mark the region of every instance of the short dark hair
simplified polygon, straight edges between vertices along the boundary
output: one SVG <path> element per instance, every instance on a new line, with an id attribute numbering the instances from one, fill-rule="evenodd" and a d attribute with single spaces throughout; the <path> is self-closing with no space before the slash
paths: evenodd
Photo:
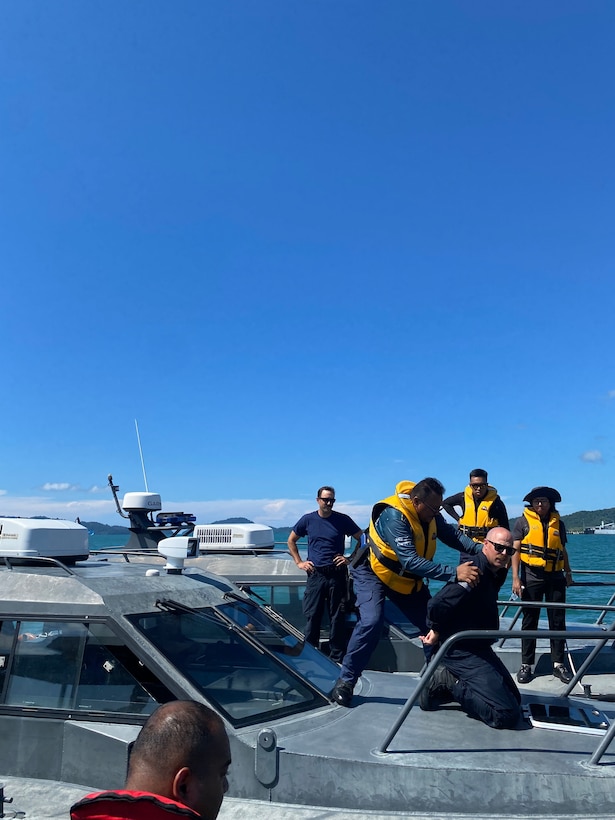
<path id="1" fill-rule="evenodd" d="M 145 723 L 131 749 L 128 767 L 128 780 L 135 769 L 161 773 L 172 770 L 176 770 L 184 766 L 194 767 L 203 761 L 203 752 L 224 726 L 222 719 L 210 708 L 196 701 L 172 701 L 157 708 Z"/>
<path id="2" fill-rule="evenodd" d="M 325 491 L 331 492 L 335 497 L 335 489 L 331 486 L 326 485 L 321 487 L 320 487 L 317 492 L 317 497 L 321 497 L 322 492 Z"/>
<path id="3" fill-rule="evenodd" d="M 472 470 L 469 474 L 470 479 L 474 477 L 483 478 L 486 482 L 488 479 L 488 472 L 481 468 L 477 468 Z"/>
<path id="4" fill-rule="evenodd" d="M 410 492 L 410 498 L 414 498 L 420 501 L 424 501 L 430 497 L 434 493 L 440 496 L 444 495 L 445 488 L 440 481 L 432 477 L 426 477 L 417 483 Z"/>

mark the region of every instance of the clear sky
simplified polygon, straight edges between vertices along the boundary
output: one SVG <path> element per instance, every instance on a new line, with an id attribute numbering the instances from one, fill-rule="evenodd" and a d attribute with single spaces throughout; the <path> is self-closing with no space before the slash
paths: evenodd
<path id="1" fill-rule="evenodd" d="M 377 0 L 166 0 L 53 0 L 8 0 L 0 5 L 0 261 L 2 272 L 1 514 L 54 516 L 119 523 L 105 480 L 110 471 L 123 492 L 144 489 L 134 421 L 138 420 L 150 491 L 160 492 L 165 509 L 185 509 L 203 522 L 238 514 L 273 526 L 292 525 L 314 502 L 319 484 L 334 484 L 340 508 L 365 526 L 372 503 L 390 494 L 398 480 L 437 476 L 450 494 L 464 488 L 470 468 L 484 467 L 514 516 L 531 486 L 549 484 L 561 490 L 561 513 L 615 506 L 615 375 L 613 371 L 615 222 L 615 87 L 613 76 L 615 5 L 611 0 Z"/>

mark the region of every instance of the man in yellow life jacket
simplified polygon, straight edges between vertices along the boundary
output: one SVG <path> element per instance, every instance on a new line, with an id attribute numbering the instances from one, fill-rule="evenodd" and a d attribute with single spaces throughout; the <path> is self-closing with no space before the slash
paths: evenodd
<path id="1" fill-rule="evenodd" d="M 389 598 L 409 621 L 425 635 L 427 606 L 430 595 L 425 579 L 464 581 L 473 587 L 479 580 L 480 571 L 470 560 L 453 567 L 433 562 L 437 539 L 456 550 L 473 555 L 480 553 L 482 546 L 461 533 L 440 515 L 444 487 L 436 478 L 426 478 L 416 483 L 404 481 L 397 484 L 394 494 L 377 503 L 372 510 L 366 548 L 361 550 L 350 562 L 359 617 L 343 659 L 339 678 L 330 694 L 332 702 L 349 707 L 355 686 L 379 640 L 383 625 L 385 598 Z M 434 647 L 425 647 L 426 656 L 431 657 Z"/>
<path id="2" fill-rule="evenodd" d="M 459 492 L 444 499 L 442 503 L 444 511 L 457 521 L 462 532 L 478 542 L 482 543 L 489 529 L 499 526 L 509 529 L 509 520 L 506 508 L 496 489 L 488 484 L 488 474 L 485 470 L 478 468 L 471 471 L 469 475 L 469 483 L 463 492 Z M 461 515 L 456 511 L 457 506 L 461 511 Z"/>
<path id="3" fill-rule="evenodd" d="M 529 504 L 523 511 L 523 515 L 515 522 L 513 533 L 515 553 L 512 559 L 512 592 L 526 601 L 564 603 L 566 599 L 566 588 L 573 583 L 566 547 L 566 528 L 555 507 L 556 503 L 561 501 L 561 495 L 555 488 L 540 486 L 532 489 L 523 500 Z M 566 684 L 571 680 L 571 674 L 564 664 L 565 640 L 553 638 L 550 642 L 553 675 Z M 517 681 L 523 684 L 531 681 L 536 645 L 536 639 L 523 639 L 521 666 L 517 674 Z M 538 628 L 540 609 L 536 607 L 523 609 L 522 630 L 534 630 Z M 563 632 L 566 628 L 564 609 L 547 609 L 549 628 Z"/>

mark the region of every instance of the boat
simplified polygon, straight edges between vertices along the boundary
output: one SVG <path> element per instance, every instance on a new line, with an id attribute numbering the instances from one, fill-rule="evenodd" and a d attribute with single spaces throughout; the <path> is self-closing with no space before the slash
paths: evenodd
<path id="1" fill-rule="evenodd" d="M 109 475 L 109 484 L 119 513 L 130 522 L 130 537 L 122 551 L 132 552 L 133 561 L 150 560 L 157 555 L 153 546 L 169 534 L 180 534 L 175 524 L 189 522 L 181 532 L 197 537 L 197 547 L 193 564 L 207 571 L 227 578 L 248 594 L 259 604 L 271 608 L 302 633 L 305 625 L 302 603 L 306 585 L 306 573 L 298 568 L 287 549 L 276 549 L 271 527 L 251 523 L 197 524 L 194 516 L 183 513 L 162 513 L 161 497 L 156 493 L 126 493 L 121 504 L 117 492 L 119 488 Z M 420 672 L 424 665 L 424 653 L 418 630 L 388 598 L 384 607 L 384 624 L 378 643 L 367 666 L 370 670 L 392 672 Z M 496 650 L 509 670 L 515 673 L 521 664 L 521 641 L 519 635 L 514 633 L 497 644 Z M 568 636 L 568 663 L 574 669 L 579 667 L 592 650 L 594 644 Z M 519 632 L 521 611 L 518 604 L 502 600 L 502 628 Z M 536 668 L 538 674 L 548 673 L 551 668 L 549 639 L 542 638 L 537 643 Z M 324 612 L 319 647 L 325 654 L 329 654 L 328 629 L 328 614 Z M 356 623 L 357 612 L 349 601 L 346 613 L 346 625 L 348 639 Z M 577 624 L 569 620 L 568 629 L 571 633 L 588 628 L 587 624 Z M 613 587 L 615 583 L 598 579 L 593 585 Z M 546 619 L 540 619 L 539 629 L 547 629 Z M 586 581 L 581 584 L 589 587 L 593 582 Z M 604 630 L 599 622 L 595 628 Z"/>
<path id="2" fill-rule="evenodd" d="M 615 535 L 615 522 L 605 523 L 604 521 L 599 525 L 593 528 L 593 535 Z"/>
<path id="3" fill-rule="evenodd" d="M 124 549 L 107 555 L 89 554 L 86 529 L 73 521 L 52 527 L 41 519 L 0 519 L 0 732 L 0 773 L 11 778 L 34 778 L 101 789 L 122 787 L 130 745 L 149 714 L 162 702 L 186 697 L 206 703 L 224 718 L 232 750 L 230 797 L 286 805 L 318 806 L 325 812 L 360 809 L 364 814 L 413 811 L 439 817 L 610 817 L 615 803 L 615 705 L 607 697 L 613 674 L 602 673 L 593 698 L 575 694 L 555 680 L 541 677 L 522 692 L 526 718 L 521 729 L 497 731 L 471 719 L 453 705 L 431 713 L 413 707 L 439 659 L 435 657 L 426 674 L 368 671 L 360 678 L 350 710 L 333 704 L 327 699 L 340 667 L 304 641 L 301 633 L 273 611 L 257 605 L 231 581 L 202 567 L 195 535 L 161 536 L 156 548 L 140 555 Z"/>

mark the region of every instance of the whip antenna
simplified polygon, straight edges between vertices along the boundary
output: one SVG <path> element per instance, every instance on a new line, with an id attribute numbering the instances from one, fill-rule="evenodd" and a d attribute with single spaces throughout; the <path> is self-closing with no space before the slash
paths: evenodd
<path id="1" fill-rule="evenodd" d="M 147 479 L 142 449 L 139 431 L 138 424 L 137 420 L 135 418 L 135 425 L 138 444 L 143 474 L 145 484 L 145 488 L 146 492 L 149 492 L 148 484 Z"/>

